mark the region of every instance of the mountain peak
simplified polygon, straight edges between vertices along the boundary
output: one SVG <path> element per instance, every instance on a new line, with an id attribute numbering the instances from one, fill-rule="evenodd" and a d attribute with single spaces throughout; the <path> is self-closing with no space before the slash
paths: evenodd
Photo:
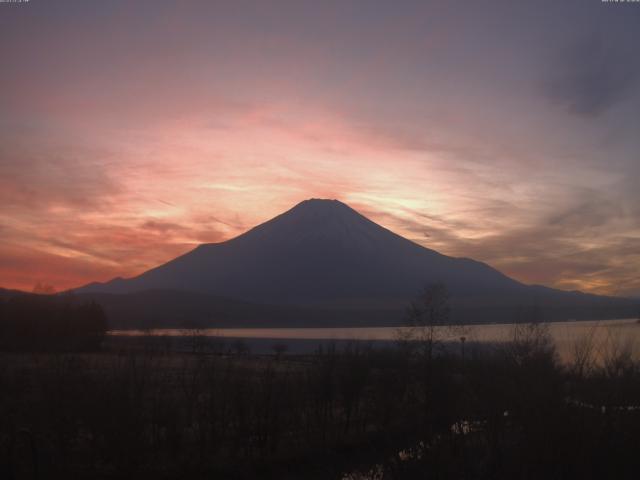
<path id="1" fill-rule="evenodd" d="M 336 199 L 318 198 L 313 197 L 302 201 L 297 205 L 301 205 L 306 204 L 304 205 L 313 204 L 341 204 L 345 205 L 343 203 Z"/>
<path id="2" fill-rule="evenodd" d="M 272 238 L 279 243 L 297 242 L 301 239 L 308 239 L 314 237 L 321 237 L 325 239 L 333 239 L 342 238 L 346 235 L 352 235 L 357 231 L 362 235 L 366 231 L 368 236 L 375 235 L 372 231 L 387 231 L 367 219 L 346 204 L 335 199 L 325 199 L 313 198 L 302 201 L 286 212 L 258 226 L 241 236 L 247 238 L 259 238 L 263 241 L 267 238 Z"/>
<path id="3" fill-rule="evenodd" d="M 328 210 L 338 208 L 347 208 L 351 210 L 346 204 L 336 199 L 311 198 L 302 201 L 293 207 L 290 211 L 303 209 L 304 210 L 310 209 L 317 210 L 321 209 Z"/>

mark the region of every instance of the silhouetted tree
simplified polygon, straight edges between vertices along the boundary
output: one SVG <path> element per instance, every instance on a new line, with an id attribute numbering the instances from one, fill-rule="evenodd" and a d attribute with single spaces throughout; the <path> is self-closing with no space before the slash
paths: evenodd
<path id="1" fill-rule="evenodd" d="M 419 345 L 422 354 L 428 358 L 432 358 L 434 348 L 442 339 L 438 328 L 449 324 L 450 316 L 449 293 L 447 287 L 442 283 L 435 283 L 427 286 L 415 300 L 411 302 L 407 310 L 406 317 L 409 326 L 405 331 L 407 334 L 403 340 L 415 342 Z"/>
<path id="2" fill-rule="evenodd" d="M 272 348 L 277 360 L 280 360 L 284 355 L 287 352 L 288 348 L 287 344 L 282 342 L 280 342 L 273 345 Z"/>
<path id="3" fill-rule="evenodd" d="M 99 348 L 107 329 L 107 319 L 102 307 L 93 301 L 81 302 L 72 297 L 66 296 L 61 297 L 44 295 L 18 294 L 2 302 L 0 317 L 0 348 L 11 350 L 94 350 Z"/>

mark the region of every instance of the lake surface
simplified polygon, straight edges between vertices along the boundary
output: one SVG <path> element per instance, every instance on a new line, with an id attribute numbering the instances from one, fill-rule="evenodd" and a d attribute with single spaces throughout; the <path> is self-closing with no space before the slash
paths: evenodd
<path id="1" fill-rule="evenodd" d="M 252 339 L 261 339 L 263 344 L 271 340 L 302 341 L 307 345 L 332 341 L 342 342 L 351 340 L 370 341 L 396 341 L 400 335 L 410 332 L 410 327 L 355 327 L 353 328 L 241 328 L 199 329 L 112 330 L 109 335 L 123 337 L 146 335 L 180 337 L 191 336 L 195 333 L 209 337 Z M 578 345 L 587 342 L 592 344 L 597 355 L 602 356 L 615 349 L 629 348 L 636 358 L 640 358 L 640 324 L 637 319 L 617 319 L 619 320 L 552 322 L 543 324 L 554 341 L 562 360 L 570 358 Z M 481 325 L 467 325 L 452 327 L 436 327 L 436 337 L 443 341 L 459 342 L 462 336 L 468 342 L 493 343 L 502 343 L 513 339 L 516 331 L 516 324 L 485 324 Z"/>

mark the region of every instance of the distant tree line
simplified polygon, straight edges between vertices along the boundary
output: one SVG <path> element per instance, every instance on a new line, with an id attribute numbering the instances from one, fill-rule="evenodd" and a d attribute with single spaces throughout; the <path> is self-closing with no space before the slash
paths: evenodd
<path id="1" fill-rule="evenodd" d="M 107 330 L 106 316 L 101 306 L 93 301 L 80 301 L 69 295 L 61 296 L 30 294 L 17 294 L 8 298 L 0 298 L 0 349 L 18 351 L 89 351 L 98 349 Z"/>

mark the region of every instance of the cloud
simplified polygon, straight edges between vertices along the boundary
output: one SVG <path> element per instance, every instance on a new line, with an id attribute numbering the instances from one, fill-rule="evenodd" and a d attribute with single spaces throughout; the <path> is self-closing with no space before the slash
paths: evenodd
<path id="1" fill-rule="evenodd" d="M 162 233 L 164 234 L 168 232 L 183 231 L 184 227 L 178 223 L 163 221 L 149 219 L 143 222 L 140 226 L 141 229 Z"/>
<path id="2" fill-rule="evenodd" d="M 548 78 L 544 84 L 544 91 L 549 99 L 574 114 L 587 117 L 597 117 L 615 105 L 625 100 L 634 90 L 640 78 L 640 66 L 634 46 L 617 41 L 614 35 L 592 33 L 581 38 L 569 48 L 562 51 L 552 63 Z"/>
<path id="3" fill-rule="evenodd" d="M 93 280 L 108 280 L 118 275 L 120 270 L 116 267 L 100 264 L 86 258 L 69 257 L 45 252 L 25 246 L 0 244 L 0 279 L 3 280 L 0 287 L 15 288 L 30 291 L 37 282 L 56 286 L 58 290 L 62 290 L 83 284 Z"/>
<path id="4" fill-rule="evenodd" d="M 586 231 L 588 232 L 608 224 L 625 215 L 623 206 L 618 202 L 609 198 L 603 193 L 593 189 L 584 189 L 581 193 L 577 204 L 551 216 L 548 220 L 549 225 L 562 227 L 566 229 L 571 229 L 574 235 L 580 232 Z"/>
<path id="5" fill-rule="evenodd" d="M 10 207 L 24 210 L 39 209 L 46 209 L 54 207 L 68 207 L 85 211 L 90 210 L 101 210 L 109 207 L 112 199 L 122 193 L 122 189 L 118 181 L 113 178 L 107 166 L 107 155 L 103 150 L 65 147 L 49 145 L 31 146 L 9 141 L 4 134 L 1 139 L 3 145 L 0 149 L 0 203 L 6 208 Z"/>
<path id="6" fill-rule="evenodd" d="M 595 293 L 634 296 L 640 295 L 640 277 L 636 268 L 640 261 L 640 232 L 635 236 L 629 233 L 627 225 L 634 220 L 614 199 L 606 199 L 594 192 L 583 191 L 581 200 L 572 197 L 573 204 L 556 206 L 558 211 L 540 217 L 537 211 L 525 212 L 519 211 L 517 219 L 523 223 L 514 223 L 511 227 L 493 231 L 481 236 L 465 235 L 464 231 L 474 233 L 474 217 L 450 221 L 443 217 L 405 208 L 393 211 L 376 209 L 372 206 L 361 206 L 358 210 L 384 225 L 427 247 L 455 257 L 468 257 L 485 262 L 514 278 L 528 284 L 539 284 L 570 290 L 577 289 Z M 488 204 L 488 212 L 507 207 Z M 479 214 L 477 221 L 482 222 L 484 216 Z"/>

